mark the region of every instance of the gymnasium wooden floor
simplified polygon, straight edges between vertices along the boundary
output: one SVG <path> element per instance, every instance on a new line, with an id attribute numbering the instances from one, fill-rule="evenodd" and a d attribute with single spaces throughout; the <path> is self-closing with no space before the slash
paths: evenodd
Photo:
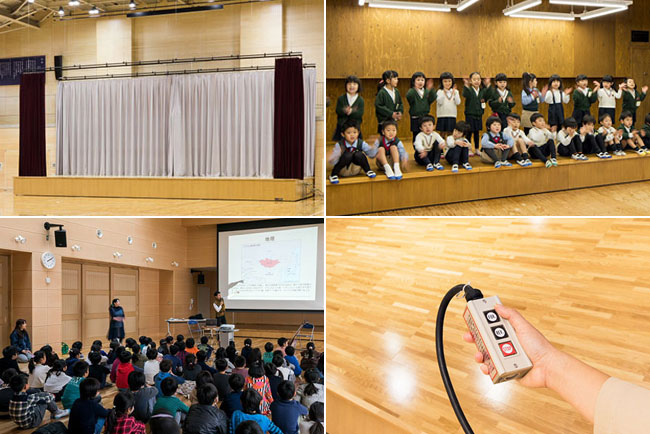
<path id="1" fill-rule="evenodd" d="M 103 216 L 109 214 L 114 216 L 123 215 L 129 215 L 148 216 L 152 215 L 165 216 L 185 216 L 189 215 L 204 216 L 214 215 L 223 216 L 253 216 L 257 215 L 280 216 L 294 215 L 301 216 L 324 215 L 324 202 L 322 193 L 317 193 L 315 197 L 295 202 L 245 201 L 211 200 L 132 199 L 90 198 L 76 198 L 33 196 L 14 196 L 12 189 L 0 191 L 0 215 L 4 216 L 13 215 L 25 216 L 34 215 L 68 215 Z"/>
<path id="2" fill-rule="evenodd" d="M 284 336 L 290 338 L 295 330 L 290 331 L 290 328 L 282 327 L 276 327 L 264 330 L 254 329 L 241 329 L 235 336 L 235 343 L 237 348 L 241 349 L 245 337 L 251 337 L 253 348 L 258 347 L 262 349 L 267 340 L 276 343 L 277 338 Z M 10 420 L 4 419 L 0 419 L 0 434 L 16 434 L 20 433 L 24 434 L 32 431 L 18 429 L 14 423 Z M 110 409 L 113 405 L 113 400 L 117 392 L 117 388 L 113 386 L 102 391 L 102 405 L 106 408 Z M 322 351 L 324 334 L 321 327 L 316 327 L 314 338 L 315 345 L 317 350 Z M 188 405 L 191 403 L 181 395 L 175 395 Z M 69 421 L 69 417 L 59 419 L 67 426 Z M 48 423 L 50 415 L 46 413 L 43 426 Z M 186 332 L 179 326 L 175 326 L 179 328 L 173 331 L 179 333 Z M 26 364 L 20 364 L 21 369 L 26 370 Z M 302 341 L 302 349 L 306 345 L 306 341 Z M 164 336 L 160 335 L 155 338 L 158 340 Z M 213 346 L 216 343 L 212 342 Z"/>
<path id="3" fill-rule="evenodd" d="M 399 219 L 329 218 L 327 226 L 327 288 L 328 416 L 329 434 L 399 433 L 462 433 L 441 381 L 435 354 L 435 320 L 440 299 L 452 285 L 467 282 L 522 312 L 554 345 L 613 376 L 650 388 L 650 335 L 645 328 L 650 322 L 650 285 L 648 268 L 650 251 L 650 219 Z M 475 433 L 588 434 L 594 428 L 552 391 L 526 388 L 514 382 L 494 386 L 474 361 L 475 346 L 461 340 L 466 327 L 461 317 L 465 302 L 455 298 L 448 309 L 445 330 L 445 346 L 448 368 L 461 404 Z"/>

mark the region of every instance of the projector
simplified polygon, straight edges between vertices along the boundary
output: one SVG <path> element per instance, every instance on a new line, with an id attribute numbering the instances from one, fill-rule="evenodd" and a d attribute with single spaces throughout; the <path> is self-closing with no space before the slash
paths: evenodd
<path id="1" fill-rule="evenodd" d="M 235 325 L 231 324 L 222 324 L 220 328 L 221 331 L 232 331 L 235 329 Z"/>

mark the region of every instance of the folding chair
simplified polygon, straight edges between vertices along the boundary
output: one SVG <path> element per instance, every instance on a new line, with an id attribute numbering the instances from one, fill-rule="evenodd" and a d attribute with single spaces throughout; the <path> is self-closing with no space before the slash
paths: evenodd
<path id="1" fill-rule="evenodd" d="M 299 327 L 291 341 L 295 344 L 296 339 L 300 344 L 303 337 L 309 341 L 307 342 L 313 341 L 314 331 L 314 325 L 306 321 L 304 321 Z"/>
<path id="2" fill-rule="evenodd" d="M 194 333 L 197 333 L 198 337 L 202 336 L 203 332 L 203 330 L 201 326 L 198 321 L 194 320 L 189 320 L 187 324 L 188 324 L 188 327 L 190 335 L 194 338 Z"/>

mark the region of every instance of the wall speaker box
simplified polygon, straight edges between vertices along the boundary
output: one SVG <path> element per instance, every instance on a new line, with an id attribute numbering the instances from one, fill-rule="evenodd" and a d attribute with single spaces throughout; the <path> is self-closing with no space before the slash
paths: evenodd
<path id="1" fill-rule="evenodd" d="M 648 31 L 640 31 L 632 30 L 631 35 L 631 41 L 633 42 L 637 42 L 646 43 L 650 42 L 650 32 Z"/>
<path id="2" fill-rule="evenodd" d="M 57 81 L 60 81 L 64 72 L 61 69 L 63 65 L 62 56 L 63 55 L 57 55 L 54 57 L 55 73 L 55 77 Z"/>

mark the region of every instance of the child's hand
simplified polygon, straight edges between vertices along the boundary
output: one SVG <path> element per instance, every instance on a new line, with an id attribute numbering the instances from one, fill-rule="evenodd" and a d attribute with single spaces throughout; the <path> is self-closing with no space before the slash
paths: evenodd
<path id="1" fill-rule="evenodd" d="M 460 140 L 458 140 L 454 143 L 457 143 L 455 144 L 461 147 L 468 147 L 468 146 L 467 142 Z"/>
<path id="2" fill-rule="evenodd" d="M 434 85 L 434 82 L 432 78 L 429 78 L 428 80 L 427 78 L 426 89 L 430 90 L 433 89 Z"/>
<path id="3" fill-rule="evenodd" d="M 463 81 L 466 87 L 470 87 L 469 86 L 470 83 L 468 78 L 463 78 Z"/>
<path id="4" fill-rule="evenodd" d="M 455 90 L 457 90 L 457 85 L 458 84 L 454 83 L 452 88 Z"/>
<path id="5" fill-rule="evenodd" d="M 598 88 L 600 87 L 600 82 L 596 81 L 593 81 L 594 86 Z"/>
<path id="6" fill-rule="evenodd" d="M 507 100 L 509 103 L 514 103 L 514 99 L 512 97 L 508 97 Z"/>
<path id="7" fill-rule="evenodd" d="M 648 93 L 647 92 L 649 88 L 648 86 L 643 86 L 642 88 L 642 92 L 644 93 Z"/>
<path id="8" fill-rule="evenodd" d="M 499 97 L 498 102 L 501 103 L 503 102 L 503 97 Z"/>
<path id="9" fill-rule="evenodd" d="M 621 83 L 620 87 L 624 90 L 628 89 L 627 88 L 627 84 L 624 82 L 622 83 Z"/>
<path id="10" fill-rule="evenodd" d="M 423 159 L 427 156 L 427 152 L 423 150 L 424 151 L 419 152 L 419 157 Z"/>
<path id="11" fill-rule="evenodd" d="M 441 143 L 438 145 L 440 150 L 444 150 L 445 146 L 444 142 L 442 143 Z"/>
<path id="12" fill-rule="evenodd" d="M 352 108 L 350 106 L 346 106 L 344 110 L 344 111 L 348 116 L 352 112 Z"/>
<path id="13" fill-rule="evenodd" d="M 541 93 L 542 96 L 545 96 L 547 93 L 549 89 L 548 85 L 545 85 L 542 90 Z"/>
<path id="14" fill-rule="evenodd" d="M 624 88 L 625 84 L 626 83 L 621 83 L 618 85 L 618 89 L 620 90 Z"/>
<path id="15" fill-rule="evenodd" d="M 567 89 L 566 88 L 564 92 L 568 95 L 569 94 L 573 91 L 573 88 L 571 87 Z"/>

